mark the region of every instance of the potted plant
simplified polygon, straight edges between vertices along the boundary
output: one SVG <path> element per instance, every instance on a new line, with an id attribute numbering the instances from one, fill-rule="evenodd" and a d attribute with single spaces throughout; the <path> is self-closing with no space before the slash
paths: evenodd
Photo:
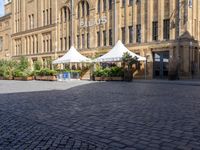
<path id="1" fill-rule="evenodd" d="M 114 81 L 121 81 L 124 79 L 122 78 L 124 73 L 123 72 L 122 68 L 116 67 L 112 67 L 110 70 L 111 80 Z"/>
<path id="2" fill-rule="evenodd" d="M 41 70 L 36 72 L 36 80 L 40 80 L 51 81 L 56 81 L 57 80 L 56 76 L 57 72 L 55 70 L 51 70 L 47 68 L 43 68 L 45 69 L 41 69 Z"/>
<path id="3" fill-rule="evenodd" d="M 16 70 L 13 72 L 14 80 L 22 80 L 26 81 L 33 80 L 33 75 L 30 70 L 27 70 L 21 71 L 17 69 L 18 70 Z"/>

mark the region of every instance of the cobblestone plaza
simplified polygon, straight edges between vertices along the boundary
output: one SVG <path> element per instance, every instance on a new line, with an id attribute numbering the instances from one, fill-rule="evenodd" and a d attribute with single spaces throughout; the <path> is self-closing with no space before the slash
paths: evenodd
<path id="1" fill-rule="evenodd" d="M 32 81 L 28 82 L 12 81 L 0 81 L 0 149 L 4 150 L 25 149 L 33 149 L 37 150 L 41 149 L 86 150 L 98 150 L 102 149 L 117 150 L 200 150 L 200 100 L 199 91 L 200 83 L 192 81 L 192 83 L 180 81 L 175 82 L 161 81 L 136 81 L 131 83 L 119 82 L 94 82 L 80 81 L 58 82 L 42 82 Z"/>

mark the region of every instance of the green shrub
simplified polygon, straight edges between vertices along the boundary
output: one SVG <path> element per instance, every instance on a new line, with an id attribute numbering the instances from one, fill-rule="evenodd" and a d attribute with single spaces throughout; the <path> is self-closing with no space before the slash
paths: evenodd
<path id="1" fill-rule="evenodd" d="M 41 71 L 36 72 L 36 75 L 41 76 L 55 76 L 57 73 L 57 71 L 48 69 L 49 68 L 45 68 L 43 69 L 39 70 Z"/>
<path id="2" fill-rule="evenodd" d="M 23 71 L 27 69 L 28 69 L 29 65 L 28 59 L 25 57 L 21 57 L 19 63 L 17 64 L 17 68 L 22 71 Z"/>
<path id="3" fill-rule="evenodd" d="M 122 77 L 123 76 L 123 72 L 122 68 L 116 67 L 110 67 L 112 68 L 108 68 L 102 69 L 101 68 L 97 69 L 94 73 L 94 76 L 99 77 Z"/>
<path id="4" fill-rule="evenodd" d="M 35 70 L 41 70 L 42 66 L 42 62 L 40 61 L 36 61 L 33 63 L 34 69 Z"/>

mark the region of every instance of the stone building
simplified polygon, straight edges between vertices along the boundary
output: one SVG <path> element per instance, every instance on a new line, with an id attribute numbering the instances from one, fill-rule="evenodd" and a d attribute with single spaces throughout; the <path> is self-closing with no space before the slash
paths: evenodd
<path id="1" fill-rule="evenodd" d="M 73 45 L 83 54 L 90 57 L 96 57 L 103 54 L 113 47 L 117 40 L 121 40 L 130 50 L 147 58 L 147 74 L 149 78 L 166 78 L 175 65 L 177 72 L 181 78 L 186 78 L 191 77 L 192 70 L 198 76 L 200 68 L 200 56 L 199 52 L 200 30 L 200 1 L 196 0 L 11 0 L 5 0 L 5 16 L 0 17 L 0 57 L 16 59 L 22 56 L 27 56 L 32 63 L 37 60 L 40 60 L 44 66 L 48 66 L 49 60 L 53 60 L 61 56 Z M 142 65 L 137 65 L 137 70 L 134 74 L 143 76 L 144 70 L 144 64 Z"/>

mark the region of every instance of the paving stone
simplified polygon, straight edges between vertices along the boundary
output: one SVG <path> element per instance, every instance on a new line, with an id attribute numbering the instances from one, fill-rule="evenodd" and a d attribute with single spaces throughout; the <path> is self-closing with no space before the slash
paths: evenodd
<path id="1" fill-rule="evenodd" d="M 100 150 L 137 149 L 152 149 L 156 150 L 165 149 L 181 149 L 185 148 L 200 149 L 200 130 L 199 126 L 200 122 L 200 102 L 199 87 L 192 84 L 153 81 L 149 82 L 144 82 L 134 81 L 133 83 L 115 82 L 86 82 L 82 81 L 62 82 L 41 82 L 33 81 L 29 82 L 7 81 L 0 81 L 0 149 L 51 149 L 90 150 Z"/>

